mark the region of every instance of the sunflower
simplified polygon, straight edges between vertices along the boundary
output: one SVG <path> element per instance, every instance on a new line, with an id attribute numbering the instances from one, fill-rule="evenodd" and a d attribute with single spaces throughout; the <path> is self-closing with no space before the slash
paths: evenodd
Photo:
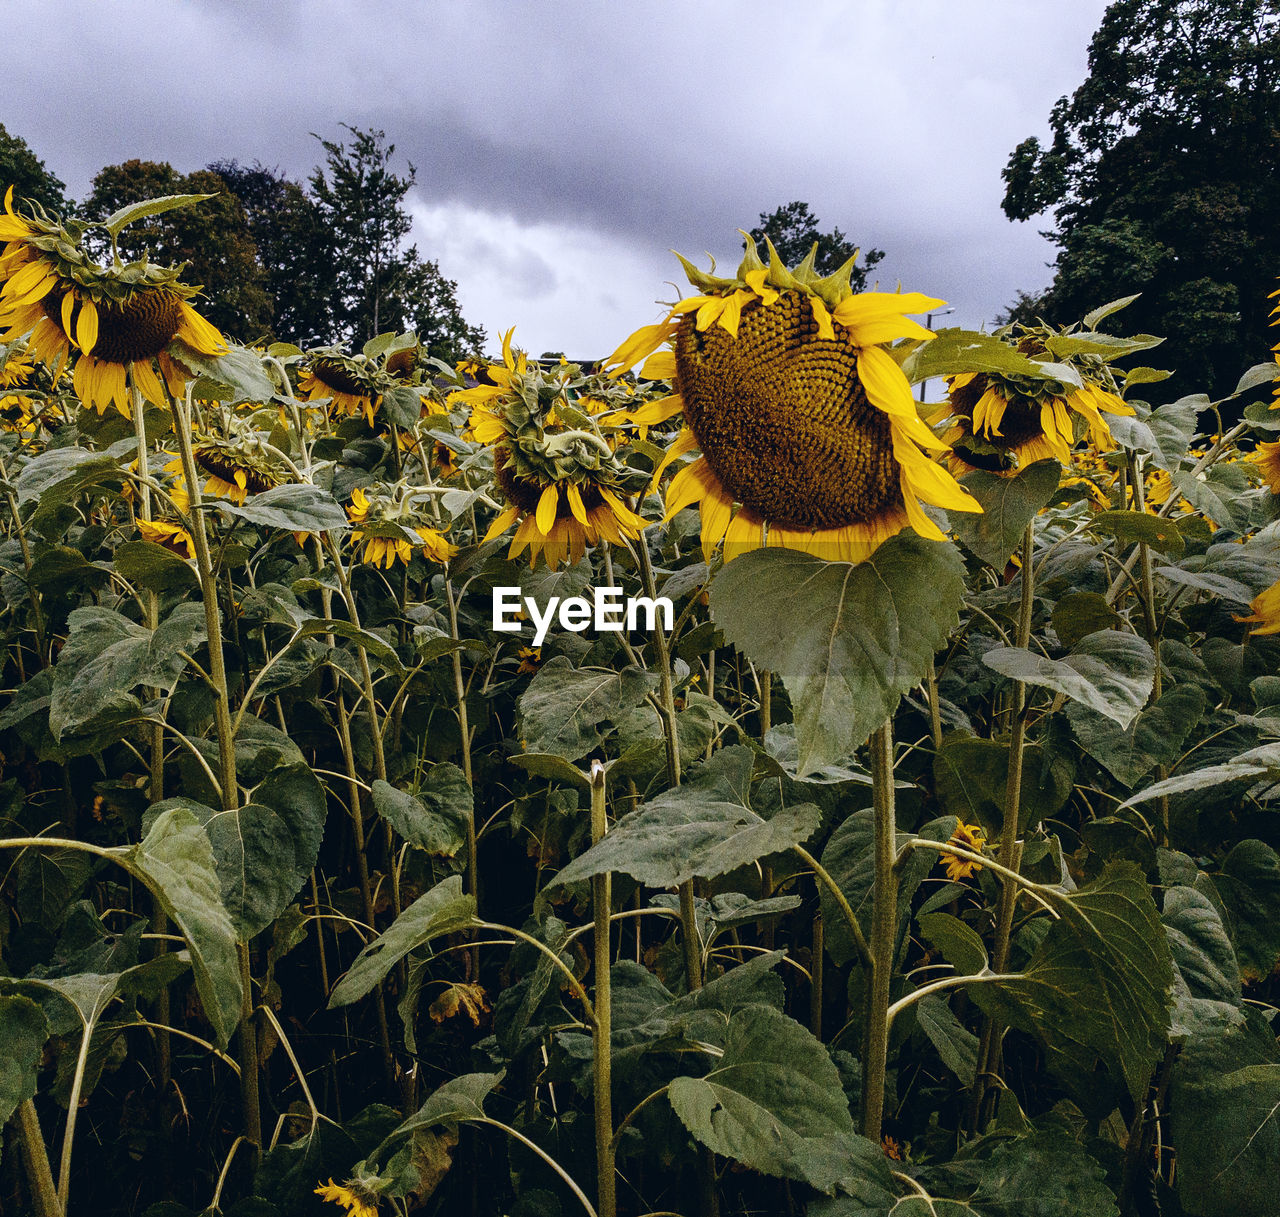
<path id="1" fill-rule="evenodd" d="M 885 540 L 909 526 L 926 538 L 944 540 L 943 532 L 921 505 L 980 512 L 980 505 L 927 454 L 947 450 L 918 415 L 906 377 L 885 345 L 900 337 L 930 338 L 930 333 L 904 315 L 936 307 L 940 302 L 916 293 L 854 293 L 849 285 L 853 259 L 825 279 L 812 269 L 817 247 L 794 271 L 786 267 L 770 242 L 766 267 L 750 237 L 735 279 L 717 278 L 680 259 L 699 293 L 677 302 L 663 321 L 635 332 L 606 361 L 616 377 L 643 360 L 641 379 L 674 378 L 676 392 L 636 413 L 635 418 L 651 425 L 682 410 L 687 424 L 655 472 L 655 481 L 673 460 L 696 447 L 702 454 L 674 476 L 667 494 L 667 519 L 689 504 L 701 503 L 702 543 L 707 558 L 722 540 L 726 560 L 763 545 L 780 545 L 839 560 L 859 562 Z"/>
<path id="2" fill-rule="evenodd" d="M 331 398 L 335 411 L 348 416 L 363 415 L 371 428 L 385 387 L 376 365 L 363 357 L 354 357 L 332 349 L 313 354 L 309 365 L 299 376 L 298 388 L 305 402 Z"/>
<path id="3" fill-rule="evenodd" d="M 958 821 L 948 843 L 977 854 L 982 854 L 985 843 L 985 832 L 980 826 Z M 945 865 L 948 879 L 953 882 L 967 878 L 982 869 L 981 863 L 949 853 L 940 853 L 939 858 L 939 865 Z"/>
<path id="4" fill-rule="evenodd" d="M 942 436 L 952 447 L 951 468 L 958 473 L 978 469 L 1010 476 L 1028 465 L 1048 458 L 1070 467 L 1077 438 L 1077 416 L 1097 453 L 1115 448 L 1106 415 L 1132 416 L 1136 411 L 1106 386 L 1107 374 L 1098 360 L 1083 368 L 1071 368 L 1066 361 L 1044 365 L 1038 357 L 1054 358 L 1045 344 L 1056 336 L 1044 328 L 1024 334 L 1016 344 L 1017 353 L 1026 357 L 1026 372 L 968 372 L 948 377 L 949 403 L 940 413 L 951 416 L 952 426 Z"/>
<path id="5" fill-rule="evenodd" d="M 517 671 L 520 674 L 535 675 L 542 665 L 542 649 L 538 647 L 520 647 L 517 652 L 517 657 L 520 661 Z"/>
<path id="6" fill-rule="evenodd" d="M 137 526 L 142 539 L 158 544 L 188 560 L 195 560 L 195 550 L 194 541 L 190 532 L 180 525 L 161 521 L 149 521 L 138 519 Z"/>
<path id="7" fill-rule="evenodd" d="M 78 355 L 72 384 L 79 399 L 100 412 L 112 405 L 124 415 L 131 415 L 129 379 L 148 401 L 163 406 L 167 400 L 151 361 L 156 359 L 172 393 L 181 393 L 186 377 L 168 351 L 176 343 L 179 356 L 183 345 L 200 355 L 217 356 L 228 350 L 220 333 L 186 302 L 198 289 L 178 282 L 177 271 L 143 262 L 99 268 L 80 247 L 88 224 L 51 220 L 41 212 L 15 213 L 10 188 L 0 220 L 0 284 L 0 343 L 27 335 L 31 354 L 58 372 L 74 348 Z"/>
<path id="8" fill-rule="evenodd" d="M 1246 616 L 1236 616 L 1235 621 L 1260 623 L 1249 633 L 1259 635 L 1267 635 L 1280 633 L 1280 581 L 1277 581 L 1254 598 L 1250 605 L 1252 613 Z"/>
<path id="9" fill-rule="evenodd" d="M 33 438 L 45 423 L 62 421 L 61 411 L 48 392 L 57 386 L 46 368 L 32 357 L 22 341 L 0 349 L 0 426 L 27 439 Z"/>
<path id="10" fill-rule="evenodd" d="M 485 367 L 477 385 L 450 394 L 449 401 L 470 405 L 469 436 L 492 449 L 495 481 L 508 506 L 495 519 L 483 540 L 493 540 L 519 521 L 508 556 L 515 558 L 527 548 L 532 568 L 541 556 L 549 568 L 582 559 L 588 545 L 638 538 L 647 522 L 624 500 L 643 486 L 643 476 L 628 469 L 618 453 L 622 430 L 606 418 L 612 409 L 619 414 L 632 395 L 609 377 L 584 375 L 577 365 L 540 366 L 512 347 L 512 330 L 503 337 L 503 364 Z"/>
<path id="11" fill-rule="evenodd" d="M 1250 460 L 1258 466 L 1272 493 L 1280 496 L 1280 441 L 1275 442 L 1259 442 Z"/>
<path id="12" fill-rule="evenodd" d="M 343 1206 L 346 1211 L 346 1217 L 378 1217 L 378 1196 L 355 1180 L 347 1180 L 345 1185 L 335 1185 L 331 1177 L 326 1185 L 321 1185 L 314 1189 L 314 1193 L 326 1200 Z"/>
<path id="13" fill-rule="evenodd" d="M 210 476 L 204 487 L 206 492 L 242 505 L 249 493 L 256 494 L 282 484 L 285 479 L 284 473 L 266 453 L 257 435 L 232 419 L 232 433 L 225 438 L 212 436 L 198 438 L 193 451 L 196 465 Z"/>
<path id="14" fill-rule="evenodd" d="M 365 542 L 362 560 L 365 564 L 389 568 L 397 562 L 408 564 L 417 548 L 428 560 L 444 565 L 458 552 L 441 531 L 427 526 L 417 496 L 412 489 L 401 484 L 386 494 L 376 492 L 371 496 L 360 486 L 353 490 L 347 513 L 351 522 L 361 526 L 352 532 L 352 542 Z"/>

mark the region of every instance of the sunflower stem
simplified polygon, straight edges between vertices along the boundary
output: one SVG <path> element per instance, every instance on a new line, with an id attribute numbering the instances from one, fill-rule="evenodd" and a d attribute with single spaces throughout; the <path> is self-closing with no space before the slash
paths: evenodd
<path id="1" fill-rule="evenodd" d="M 1011 692 L 1011 739 L 998 861 L 1006 870 L 1018 872 L 1022 847 L 1019 838 L 1022 781 L 1026 731 L 1026 684 L 1014 680 Z M 1034 516 L 1024 531 L 1021 558 L 1021 595 L 1015 645 L 1023 650 L 1029 646 L 1034 606 L 1035 576 L 1034 562 L 1035 526 Z M 1018 892 L 1016 880 L 1005 876 L 997 912 L 995 937 L 992 955 L 992 970 L 999 974 L 1006 970 Z M 998 1057 L 1001 1028 L 996 1020 L 989 1017 L 983 1031 L 970 1106 L 976 1127 L 993 1065 Z"/>
<path id="2" fill-rule="evenodd" d="M 205 615 L 209 657 L 209 675 L 214 694 L 214 718 L 219 754 L 222 810 L 233 812 L 240 806 L 232 722 L 218 606 L 218 590 L 211 561 L 197 469 L 194 458 L 190 421 L 192 381 L 182 402 L 171 398 L 171 412 L 189 498 L 191 534 Z M 252 1019 L 252 983 L 248 944 L 237 943 L 244 996 L 237 1040 L 241 1077 L 241 1094 L 246 1138 L 255 1146 L 263 1145 L 259 1086 L 259 1061 L 255 1028 Z"/>
<path id="3" fill-rule="evenodd" d="M 16 1114 L 19 1140 L 28 1169 L 28 1185 L 35 1204 L 34 1210 L 35 1217 L 61 1217 L 62 1210 L 57 1193 L 47 1152 L 33 1100 L 27 1099 L 20 1104 Z"/>
<path id="4" fill-rule="evenodd" d="M 892 723 L 891 719 L 874 732 L 870 740 L 874 817 L 874 876 L 871 936 L 869 945 L 871 958 L 862 1086 L 862 1133 L 876 1144 L 880 1141 L 885 1099 L 889 1027 L 888 1012 L 897 923 L 896 827 L 893 776 L 893 746 Z"/>
<path id="5" fill-rule="evenodd" d="M 32 625 L 36 636 L 37 652 L 40 667 L 44 667 L 47 659 L 43 617 L 40 592 L 31 585 L 32 562 L 29 542 L 20 517 L 16 496 L 10 486 L 7 467 L 0 452 L 0 480 L 6 488 L 5 493 L 19 543 L 32 607 Z"/>
<path id="6" fill-rule="evenodd" d="M 611 953 L 610 944 L 611 876 L 606 872 L 592 878 L 592 900 L 594 921 L 595 1025 L 593 1031 L 593 1070 L 597 1176 L 597 1207 L 600 1217 L 614 1217 L 616 1210 L 615 1150 L 613 1128 L 611 1072 Z M 591 768 L 591 837 L 593 845 L 599 844 L 607 832 L 606 779 L 604 767 L 596 760 Z"/>

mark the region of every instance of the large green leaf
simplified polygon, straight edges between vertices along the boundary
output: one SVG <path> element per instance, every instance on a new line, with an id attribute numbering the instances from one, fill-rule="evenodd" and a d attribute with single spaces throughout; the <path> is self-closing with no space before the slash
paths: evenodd
<path id="1" fill-rule="evenodd" d="M 461 876 L 453 875 L 441 881 L 403 911 L 387 931 L 363 950 L 344 977 L 336 985 L 330 997 L 329 1008 L 339 1007 L 358 1000 L 372 990 L 400 960 L 413 950 L 440 936 L 465 928 L 474 917 L 476 907 L 474 897 L 463 893 Z"/>
<path id="2" fill-rule="evenodd" d="M 716 576 L 711 589 L 711 612 L 726 637 L 760 667 L 779 673 L 791 699 L 798 743 L 797 775 L 801 778 L 849 755 L 894 712 L 902 695 L 920 683 L 933 656 L 956 625 L 963 594 L 963 567 L 954 545 L 924 540 L 908 530 L 882 544 L 870 558 L 857 565 L 828 561 L 785 548 L 760 549 L 733 560 Z"/>
<path id="3" fill-rule="evenodd" d="M 188 942 L 197 986 L 207 1016 L 221 1045 L 226 1043 L 239 1021 L 243 996 L 234 924 L 221 900 L 221 883 L 209 838 L 193 813 L 183 808 L 169 808 L 156 817 L 143 841 L 120 857 L 123 864 L 154 892 L 167 915 Z"/>
<path id="4" fill-rule="evenodd" d="M 1280 780 L 1280 743 L 1263 745 L 1249 750 L 1223 763 L 1184 773 L 1158 782 L 1126 800 L 1122 806 L 1130 806 L 1156 798 L 1195 790 L 1212 788 L 1233 782 L 1265 777 L 1272 781 Z"/>
<path id="5" fill-rule="evenodd" d="M 1116 1217 L 1116 1198 L 1104 1181 L 1104 1168 L 1063 1132 L 1047 1130 L 1005 1141 L 995 1147 L 988 1157 L 955 1164 L 965 1176 L 979 1185 L 969 1201 L 977 1211 L 990 1217 Z"/>
<path id="6" fill-rule="evenodd" d="M 982 514 L 954 512 L 949 518 L 956 537 L 982 561 L 1003 571 L 1011 555 L 1019 549 L 1027 523 L 1051 499 L 1058 487 L 1062 467 L 1054 460 L 1037 461 L 1011 478 L 981 471 L 970 473 L 961 479 L 964 486 L 983 506 Z"/>
<path id="7" fill-rule="evenodd" d="M 20 996 L 0 996 L 0 1042 L 5 1046 L 0 1058 L 0 1128 L 6 1123 L 20 1104 L 35 1095 L 37 1088 L 37 1076 L 43 1048 L 49 1034 L 47 1019 L 41 1007 L 27 997 Z"/>
<path id="8" fill-rule="evenodd" d="M 939 804 L 944 811 L 968 823 L 979 823 L 994 840 L 1002 829 L 1009 770 L 1010 746 L 1006 742 L 981 739 L 959 734 L 946 737 L 942 748 L 935 754 L 933 773 Z M 1027 830 L 1058 811 L 1071 796 L 1073 774 L 1071 766 L 1061 757 L 1047 755 L 1040 745 L 1029 745 L 1024 750 L 1019 810 L 1020 830 Z"/>
<path id="9" fill-rule="evenodd" d="M 975 1078 L 979 1045 L 978 1037 L 961 1023 L 941 994 L 932 994 L 918 1001 L 914 1008 L 918 1024 L 945 1064 L 965 1086 L 971 1086 Z"/>
<path id="10" fill-rule="evenodd" d="M 1248 530 L 1252 512 L 1244 493 L 1251 487 L 1244 471 L 1236 465 L 1219 463 L 1200 475 L 1193 475 L 1190 471 L 1176 472 L 1171 476 L 1177 491 L 1210 520 L 1219 525 L 1241 531 Z"/>
<path id="11" fill-rule="evenodd" d="M 404 839 L 436 856 L 452 857 L 466 844 L 468 825 L 473 814 L 473 794 L 461 769 L 449 762 L 432 766 L 413 794 L 401 791 L 382 781 L 375 781 L 371 790 L 374 807 Z"/>
<path id="12" fill-rule="evenodd" d="M 799 1024 L 770 1006 L 752 1005 L 741 1010 L 730 1018 L 723 1054 L 705 1077 L 678 1077 L 669 1084 L 668 1096 L 675 1113 L 692 1135 L 709 1148 L 764 1174 L 797 1179 L 829 1194 L 841 1186 L 851 1191 L 867 1181 L 888 1190 L 892 1184 L 881 1148 L 856 1134 L 838 1073 L 824 1046 Z"/>
<path id="13" fill-rule="evenodd" d="M 569 761 L 577 761 L 595 749 L 612 731 L 612 725 L 624 711 L 641 704 L 656 684 L 656 676 L 628 666 L 620 672 L 602 668 L 575 669 L 565 656 L 557 656 L 541 668 L 519 700 L 521 741 L 525 751 L 538 754 L 552 754 Z"/>
<path id="14" fill-rule="evenodd" d="M 1224 906 L 1242 978 L 1254 982 L 1269 976 L 1280 961 L 1280 857 L 1272 847 L 1261 841 L 1250 839 L 1236 844 L 1222 862 L 1221 870 L 1212 876 L 1215 888 Z"/>
<path id="15" fill-rule="evenodd" d="M 54 684 L 50 709 L 50 730 L 57 739 L 79 730 L 106 713 L 136 710 L 139 704 L 131 691 L 142 684 L 170 692 L 187 664 L 183 653 L 189 654 L 207 637 L 203 606 L 198 603 L 178 604 L 154 632 L 111 610 L 94 605 L 73 610 L 68 619 L 70 632 L 54 670 Z"/>
<path id="16" fill-rule="evenodd" d="M 804 842 L 816 832 L 821 822 L 821 810 L 813 804 L 801 804 L 778 810 L 768 820 L 752 810 L 746 800 L 753 755 L 744 745 L 720 750 L 685 786 L 667 791 L 621 818 L 599 842 L 570 863 L 551 881 L 556 885 L 584 880 L 594 875 L 621 871 L 652 887 L 672 888 L 692 878 L 713 878 Z"/>
<path id="17" fill-rule="evenodd" d="M 1216 904 L 1208 895 L 1192 887 L 1177 885 L 1166 889 L 1162 919 L 1175 968 L 1175 983 L 1171 1035 L 1176 1038 L 1186 1038 L 1222 1021 L 1243 1021 L 1243 1015 L 1232 1014 L 1240 1005 L 1240 973 L 1232 943 Z"/>
<path id="18" fill-rule="evenodd" d="M 1063 660 L 1053 660 L 1029 650 L 1006 647 L 993 648 L 982 656 L 986 664 L 1003 675 L 1026 683 L 1048 687 L 1087 706 L 1127 728 L 1136 717 L 1150 695 L 1154 680 L 1155 658 L 1150 646 L 1142 638 L 1116 630 L 1100 630 L 1083 638 Z"/>
<path id="19" fill-rule="evenodd" d="M 1185 1046 L 1175 1068 L 1170 1096 L 1171 1117 L 1170 1138 L 1177 1152 L 1177 1189 L 1184 1211 L 1197 1217 L 1237 1217 L 1241 1214 L 1276 1212 L 1276 1164 L 1280 1159 L 1280 1060 L 1273 1031 L 1255 1015 L 1248 1023 L 1225 1026 L 1197 1037 Z"/>
<path id="20" fill-rule="evenodd" d="M 1143 711 L 1125 728 L 1077 702 L 1071 702 L 1067 708 L 1067 717 L 1081 746 L 1129 790 L 1156 765 L 1169 765 L 1177 759 L 1192 728 L 1202 719 L 1206 701 L 1204 693 L 1197 685 L 1183 684 L 1165 691 L 1159 700 Z"/>
<path id="21" fill-rule="evenodd" d="M 238 505 L 224 499 L 217 500 L 216 507 L 255 524 L 298 532 L 316 532 L 344 529 L 349 526 L 348 516 L 329 491 L 310 484 L 284 484 L 247 497 L 244 503 Z"/>
<path id="22" fill-rule="evenodd" d="M 985 1008 L 998 1007 L 1006 1021 L 1038 1035 L 1047 1046 L 1050 1063 L 1060 1077 L 1081 1080 L 1089 1076 L 1099 1058 L 1120 1073 L 1135 1099 L 1146 1091 L 1152 1068 L 1162 1054 L 1170 1022 L 1168 1009 L 1173 970 L 1169 947 L 1145 878 L 1132 863 L 1111 861 L 1095 881 L 1053 902 L 1058 915 L 1019 979 L 970 988 L 971 998 Z"/>

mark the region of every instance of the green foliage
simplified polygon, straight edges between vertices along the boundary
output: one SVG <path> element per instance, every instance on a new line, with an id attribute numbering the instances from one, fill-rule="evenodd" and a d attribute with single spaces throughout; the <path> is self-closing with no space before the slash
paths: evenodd
<path id="1" fill-rule="evenodd" d="M 819 227 L 820 222 L 804 201 L 793 201 L 768 212 L 760 212 L 758 225 L 751 230 L 749 235 L 763 250 L 766 237 L 771 242 L 786 266 L 794 266 L 805 260 L 816 243 L 817 251 L 814 267 L 818 274 L 824 276 L 833 273 L 856 255 L 860 259 L 851 270 L 850 283 L 854 291 L 866 290 L 868 274 L 885 256 L 884 251 L 876 248 L 860 251 L 838 227 L 824 233 Z"/>

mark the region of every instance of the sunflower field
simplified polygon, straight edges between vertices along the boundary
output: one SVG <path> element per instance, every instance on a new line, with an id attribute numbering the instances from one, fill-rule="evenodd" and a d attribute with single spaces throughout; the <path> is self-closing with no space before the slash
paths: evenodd
<path id="1" fill-rule="evenodd" d="M 527 357 L 514 334 L 456 367 L 428 357 L 413 333 L 383 333 L 358 350 L 239 345 L 210 324 L 178 270 L 115 252 L 127 225 L 201 200 L 174 195 L 127 207 L 94 225 L 7 200 L 0 222 L 0 624 L 4 669 L 0 716 L 0 1212 L 48 1217 L 364 1217 L 417 1214 L 529 1217 L 1081 1217 L 1279 1213 L 1280 1109 L 1280 410 L 1268 351 L 1226 398 L 1161 396 L 1178 351 L 1107 331 L 1118 299 L 1067 328 L 926 329 L 940 301 L 913 291 L 863 292 L 751 243 L 732 277 L 686 265 L 689 291 L 595 366 Z"/>

